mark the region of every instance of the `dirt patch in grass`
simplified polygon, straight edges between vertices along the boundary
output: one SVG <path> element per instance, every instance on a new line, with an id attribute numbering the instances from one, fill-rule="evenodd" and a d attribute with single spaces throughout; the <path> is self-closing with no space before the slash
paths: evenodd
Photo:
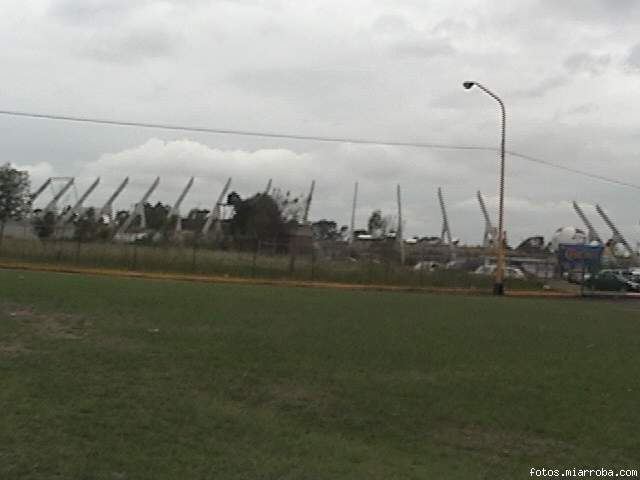
<path id="1" fill-rule="evenodd" d="M 130 351 L 139 347 L 137 343 L 121 336 L 113 336 L 101 334 L 95 329 L 93 320 L 82 315 L 62 313 L 43 313 L 28 306 L 0 302 L 0 320 L 4 319 L 13 320 L 16 328 L 14 333 L 4 335 L 0 344 L 0 355 L 14 355 L 35 351 L 28 346 L 34 338 L 76 341 L 90 340 L 95 344 L 103 348 L 116 351 Z"/>
<path id="2" fill-rule="evenodd" d="M 49 316 L 42 315 L 37 319 L 40 321 L 35 324 L 38 332 L 43 335 L 55 338 L 75 340 L 83 338 L 87 336 L 89 329 L 93 326 L 91 321 L 77 316 L 71 315 Z"/>
<path id="3" fill-rule="evenodd" d="M 564 442 L 531 434 L 502 431 L 471 424 L 463 426 L 448 426 L 438 431 L 434 436 L 436 441 L 459 449 L 486 453 L 489 460 L 497 462 L 503 457 L 522 456 L 539 456 L 551 458 L 560 452 L 569 452 L 575 448 L 571 445 Z"/>
<path id="4" fill-rule="evenodd" d="M 287 382 L 273 384 L 268 388 L 267 395 L 269 399 L 268 404 L 279 410 L 288 411 L 313 411 L 319 414 L 328 410 L 335 401 L 330 392 L 329 392 Z"/>
<path id="5" fill-rule="evenodd" d="M 16 341 L 15 343 L 4 342 L 0 343 L 0 355 L 16 355 L 30 352 L 31 350 L 27 348 L 20 342 Z"/>
<path id="6" fill-rule="evenodd" d="M 63 314 L 45 314 L 39 313 L 29 306 L 15 305 L 0 303 L 0 317 L 15 319 L 18 323 L 21 331 L 26 330 L 37 335 L 51 338 L 75 340 L 85 338 L 92 326 L 92 321 L 77 315 Z M 18 335 L 12 343 L 4 344 L 6 350 L 14 350 L 19 351 L 18 345 L 20 340 Z"/>

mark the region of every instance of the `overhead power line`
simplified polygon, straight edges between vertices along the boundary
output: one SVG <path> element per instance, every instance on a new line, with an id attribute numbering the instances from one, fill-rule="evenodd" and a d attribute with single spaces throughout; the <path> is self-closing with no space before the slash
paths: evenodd
<path id="1" fill-rule="evenodd" d="M 134 127 L 191 132 L 266 138 L 333 143 L 344 143 L 369 145 L 421 148 L 430 149 L 480 151 L 497 152 L 498 148 L 476 145 L 462 145 L 438 143 L 403 141 L 368 139 L 364 138 L 322 136 L 258 131 L 228 129 L 147 122 L 126 121 L 75 116 L 7 110 L 0 110 L 0 115 L 73 122 L 115 126 Z M 640 190 L 640 185 L 558 164 L 528 155 L 509 150 L 506 150 L 508 155 L 527 161 L 543 165 L 604 182 Z"/>

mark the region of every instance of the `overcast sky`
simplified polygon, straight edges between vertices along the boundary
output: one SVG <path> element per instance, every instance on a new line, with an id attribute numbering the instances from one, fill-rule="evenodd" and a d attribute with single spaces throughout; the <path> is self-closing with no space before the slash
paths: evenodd
<path id="1" fill-rule="evenodd" d="M 633 0 L 515 0 L 511 2 L 426 0 L 266 1 L 3 0 L 0 6 L 0 59 L 2 66 L 0 109 L 78 115 L 125 120 L 342 137 L 495 146 L 499 144 L 498 104 L 478 90 L 464 91 L 461 82 L 470 79 L 483 83 L 504 98 L 508 113 L 507 148 L 556 163 L 640 185 L 640 36 L 640 2 Z M 305 192 L 313 178 L 317 184 L 311 219 L 329 218 L 348 224 L 354 181 L 360 182 L 358 224 L 363 227 L 372 208 L 394 215 L 396 184 L 401 184 L 407 235 L 439 235 L 441 219 L 436 194 L 438 185 L 444 189 L 453 235 L 470 244 L 482 241 L 483 221 L 474 194 L 479 188 L 485 195 L 495 222 L 498 163 L 495 153 L 319 143 L 78 124 L 0 116 L 3 160 L 31 170 L 34 187 L 50 175 L 76 176 L 79 192 L 100 175 L 103 181 L 87 203 L 100 205 L 125 175 L 133 180 L 116 207 L 127 208 L 159 174 L 162 180 L 152 199 L 172 203 L 191 174 L 197 179 L 183 207 L 183 213 L 193 206 L 210 207 L 229 175 L 234 189 L 244 196 L 262 190 L 270 177 L 278 187 L 297 193 Z M 604 183 L 515 158 L 507 158 L 506 226 L 511 244 L 536 233 L 548 237 L 561 225 L 580 224 L 569 202 L 581 201 L 603 237 L 610 235 L 588 204 L 601 203 L 633 244 L 640 239 L 639 215 L 640 190 Z"/>

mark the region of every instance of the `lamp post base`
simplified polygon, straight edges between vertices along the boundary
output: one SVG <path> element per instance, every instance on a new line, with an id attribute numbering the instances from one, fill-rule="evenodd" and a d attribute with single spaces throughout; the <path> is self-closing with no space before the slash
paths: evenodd
<path id="1" fill-rule="evenodd" d="M 504 287 L 503 283 L 494 283 L 493 288 L 493 295 L 497 295 L 501 296 L 504 295 Z"/>

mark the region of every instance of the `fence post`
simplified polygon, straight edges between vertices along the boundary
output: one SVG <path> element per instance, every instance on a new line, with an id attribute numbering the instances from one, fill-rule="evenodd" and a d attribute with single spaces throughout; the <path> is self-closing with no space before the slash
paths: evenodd
<path id="1" fill-rule="evenodd" d="M 389 283 L 389 279 L 391 267 L 391 262 L 389 258 L 385 256 L 385 283 L 387 284 Z"/>
<path id="2" fill-rule="evenodd" d="M 56 252 L 55 254 L 55 258 L 56 262 L 60 262 L 63 256 L 62 252 L 62 248 L 60 245 L 60 239 L 56 238 L 54 241 L 55 248 L 54 248 Z"/>
<path id="3" fill-rule="evenodd" d="M 312 244 L 311 257 L 311 279 L 312 281 L 315 280 L 315 272 L 316 254 L 315 249 L 313 245 Z"/>
<path id="4" fill-rule="evenodd" d="M 421 243 L 421 256 L 419 272 L 419 276 L 420 286 L 424 286 L 424 271 L 425 251 L 425 244 L 423 240 Z"/>
<path id="5" fill-rule="evenodd" d="M 256 269 L 257 259 L 261 245 L 261 240 L 258 239 L 253 253 L 252 264 L 251 274 L 252 278 L 255 278 L 256 274 Z"/>
<path id="6" fill-rule="evenodd" d="M 197 238 L 194 238 L 192 248 L 191 269 L 193 273 L 195 273 L 197 264 L 196 263 L 197 250 L 198 242 Z"/>
<path id="7" fill-rule="evenodd" d="M 293 237 L 295 238 L 293 240 L 289 242 L 290 255 L 289 268 L 289 273 L 292 274 L 295 272 L 295 265 L 297 253 L 297 237 Z"/>
<path id="8" fill-rule="evenodd" d="M 133 247 L 133 255 L 132 270 L 134 270 L 134 272 L 137 268 L 137 244 L 138 243 L 134 242 Z"/>

